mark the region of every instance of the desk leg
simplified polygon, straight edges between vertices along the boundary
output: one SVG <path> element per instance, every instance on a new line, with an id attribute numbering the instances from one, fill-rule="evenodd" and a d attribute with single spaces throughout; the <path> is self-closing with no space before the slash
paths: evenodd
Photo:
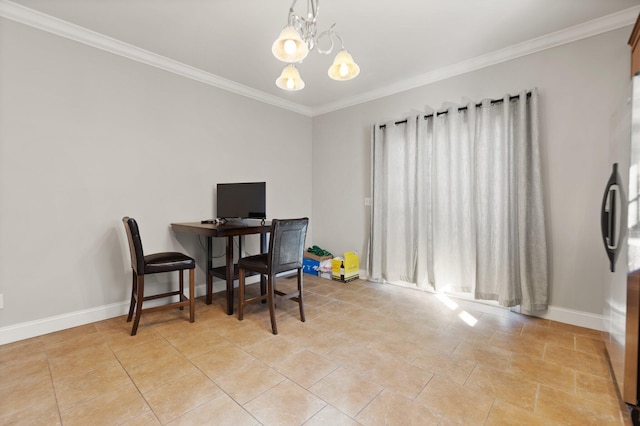
<path id="1" fill-rule="evenodd" d="M 213 266 L 212 257 L 212 237 L 207 237 L 207 254 L 206 287 L 206 292 L 205 301 L 209 306 L 212 302 L 212 270 Z"/>
<path id="2" fill-rule="evenodd" d="M 227 239 L 226 256 L 226 294 L 227 314 L 232 316 L 234 305 L 234 257 L 233 253 L 234 237 L 230 235 Z"/>
<path id="3" fill-rule="evenodd" d="M 267 234 L 265 233 L 261 233 L 260 236 L 260 241 L 261 253 L 265 253 L 268 251 L 267 240 Z M 261 295 L 265 296 L 266 292 L 266 279 L 265 275 L 261 274 L 260 279 L 260 287 Z M 263 303 L 267 302 L 263 300 Z"/>

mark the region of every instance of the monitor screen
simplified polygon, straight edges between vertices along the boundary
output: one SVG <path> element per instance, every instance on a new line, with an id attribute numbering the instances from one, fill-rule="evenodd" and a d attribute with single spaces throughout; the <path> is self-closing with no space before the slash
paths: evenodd
<path id="1" fill-rule="evenodd" d="M 262 219 L 266 218 L 266 182 L 253 182 L 251 183 L 227 183 L 217 184 L 217 217 L 221 219 L 246 218 L 257 218 Z"/>

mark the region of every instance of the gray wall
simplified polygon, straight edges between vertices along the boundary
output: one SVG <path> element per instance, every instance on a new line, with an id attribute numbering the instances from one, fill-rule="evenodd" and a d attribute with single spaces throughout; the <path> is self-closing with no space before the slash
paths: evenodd
<path id="1" fill-rule="evenodd" d="M 126 301 L 130 287 L 129 255 L 121 219 L 126 214 L 138 219 L 146 252 L 180 250 L 198 257 L 197 284 L 204 284 L 202 243 L 195 236 L 174 234 L 168 224 L 178 221 L 196 221 L 214 216 L 214 189 L 217 182 L 267 181 L 267 213 L 269 217 L 311 216 L 311 118 L 237 95 L 10 21 L 0 18 L 0 288 L 5 306 L 0 312 L 0 327 L 96 308 Z M 248 237 L 247 251 L 257 250 L 257 237 Z M 222 240 L 213 248 L 217 255 L 225 252 Z"/>
<path id="2" fill-rule="evenodd" d="M 551 276 L 550 303 L 561 310 L 574 310 L 599 315 L 603 314 L 604 284 L 608 278 L 607 264 L 599 232 L 599 211 L 603 189 L 610 172 L 608 140 L 610 116 L 618 105 L 626 99 L 629 82 L 630 52 L 627 42 L 632 27 L 627 27 L 547 50 L 398 94 L 319 116 L 313 118 L 313 208 L 315 243 L 335 253 L 355 249 L 366 255 L 370 208 L 364 206 L 364 198 L 369 196 L 371 127 L 373 123 L 403 118 L 411 112 L 424 112 L 427 105 L 437 109 L 445 102 L 461 103 L 463 99 L 501 98 L 504 94 L 539 87 L 543 177 Z"/>

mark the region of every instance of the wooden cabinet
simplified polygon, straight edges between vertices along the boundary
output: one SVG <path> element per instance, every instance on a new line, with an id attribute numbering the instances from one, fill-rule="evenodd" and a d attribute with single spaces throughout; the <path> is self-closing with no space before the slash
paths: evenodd
<path id="1" fill-rule="evenodd" d="M 633 76 L 640 72 L 640 47 L 638 46 L 640 39 L 640 16 L 634 26 L 632 33 L 628 42 L 632 49 L 631 62 L 631 76 Z"/>

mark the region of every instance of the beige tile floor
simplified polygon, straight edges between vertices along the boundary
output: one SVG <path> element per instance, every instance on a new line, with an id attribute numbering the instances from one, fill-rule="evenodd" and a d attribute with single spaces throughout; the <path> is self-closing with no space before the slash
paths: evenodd
<path id="1" fill-rule="evenodd" d="M 195 324 L 187 323 L 187 311 L 172 310 L 143 315 L 137 337 L 129 336 L 130 326 L 120 317 L 0 346 L 0 424 L 85 425 L 358 425 L 630 425 L 627 412 L 621 408 L 610 375 L 600 332 L 457 300 L 451 308 L 435 295 L 404 288 L 361 281 L 343 284 L 305 275 L 307 323 L 299 322 L 296 302 L 284 301 L 277 307 L 279 335 L 271 335 L 267 307 L 252 304 L 242 322 L 223 313 L 223 294 L 217 294 L 211 306 L 198 299 Z M 292 286 L 295 280 L 279 279 L 279 285 Z M 473 327 L 461 319 L 466 311 L 468 321 L 476 321 Z"/>

